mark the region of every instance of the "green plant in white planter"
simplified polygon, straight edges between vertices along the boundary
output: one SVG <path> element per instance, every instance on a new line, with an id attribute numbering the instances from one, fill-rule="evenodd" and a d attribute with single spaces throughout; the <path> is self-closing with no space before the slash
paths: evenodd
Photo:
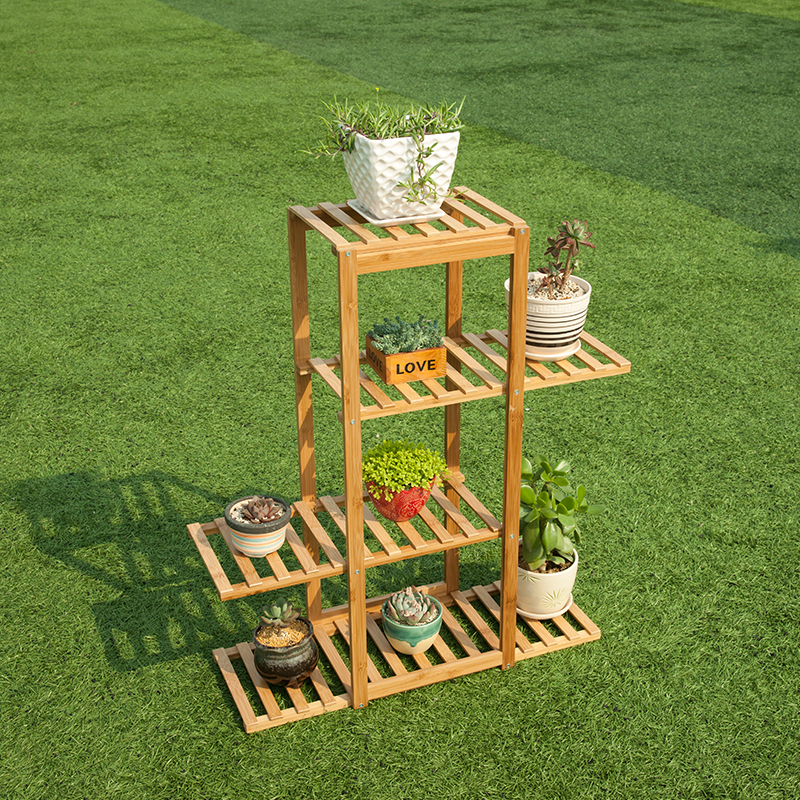
<path id="1" fill-rule="evenodd" d="M 520 563 L 518 571 L 517 608 L 523 615 L 539 619 L 551 618 L 565 612 L 572 601 L 572 594 L 578 563 L 578 553 L 573 543 L 581 544 L 578 517 L 583 514 L 596 515 L 605 511 L 604 506 L 587 504 L 585 486 L 572 487 L 568 478 L 571 468 L 568 462 L 562 460 L 555 467 L 541 455 L 535 455 L 532 462 L 522 458 L 520 506 Z"/>
<path id="2" fill-rule="evenodd" d="M 306 152 L 316 156 L 341 154 L 357 199 L 350 203 L 370 221 L 385 224 L 421 217 L 432 219 L 440 215 L 440 206 L 449 189 L 458 148 L 461 105 L 413 105 L 403 108 L 394 107 L 377 100 L 376 104 L 342 102 L 335 100 L 324 105 L 331 116 L 322 118 L 326 129 L 324 138 Z"/>

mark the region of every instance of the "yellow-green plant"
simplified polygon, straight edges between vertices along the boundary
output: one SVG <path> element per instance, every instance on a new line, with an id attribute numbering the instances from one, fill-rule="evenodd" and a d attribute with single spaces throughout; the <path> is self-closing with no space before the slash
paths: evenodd
<path id="1" fill-rule="evenodd" d="M 364 455 L 362 466 L 362 478 L 367 483 L 372 483 L 384 489 L 384 495 L 388 501 L 392 494 L 413 487 L 429 489 L 432 481 L 439 484 L 449 471 L 443 457 L 437 452 L 429 449 L 423 445 L 414 443 L 407 440 L 385 440 Z"/>

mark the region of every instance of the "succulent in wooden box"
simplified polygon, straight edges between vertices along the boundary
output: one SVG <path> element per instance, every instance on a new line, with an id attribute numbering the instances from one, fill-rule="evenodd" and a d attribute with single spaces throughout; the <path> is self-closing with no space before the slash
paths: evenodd
<path id="1" fill-rule="evenodd" d="M 384 318 L 384 322 L 375 325 L 368 333 L 374 348 L 386 354 L 393 354 L 441 347 L 443 342 L 438 320 L 429 320 L 420 315 L 418 320 L 413 323 L 402 320 L 399 316 L 393 321 L 388 318 Z"/>

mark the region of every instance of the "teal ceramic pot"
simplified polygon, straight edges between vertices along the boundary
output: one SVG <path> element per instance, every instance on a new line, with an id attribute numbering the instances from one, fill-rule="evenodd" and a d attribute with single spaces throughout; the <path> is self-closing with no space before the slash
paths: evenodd
<path id="1" fill-rule="evenodd" d="M 420 654 L 430 648 L 438 635 L 442 624 L 442 604 L 433 596 L 429 597 L 439 610 L 437 618 L 430 622 L 420 625 L 406 625 L 398 623 L 388 618 L 385 613 L 386 601 L 382 608 L 383 631 L 390 644 L 398 652 L 406 654 Z"/>

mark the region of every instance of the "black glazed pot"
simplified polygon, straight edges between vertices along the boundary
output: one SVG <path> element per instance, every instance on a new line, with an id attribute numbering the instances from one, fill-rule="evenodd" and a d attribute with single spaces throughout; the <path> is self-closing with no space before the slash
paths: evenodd
<path id="1" fill-rule="evenodd" d="M 317 665 L 319 657 L 318 647 L 313 635 L 313 624 L 307 619 L 299 616 L 298 620 L 307 626 L 306 636 L 297 644 L 281 647 L 271 647 L 263 644 L 256 639 L 256 634 L 261 626 L 255 629 L 253 637 L 254 650 L 254 659 L 257 670 L 268 683 L 276 685 L 298 687 L 309 677 Z"/>

